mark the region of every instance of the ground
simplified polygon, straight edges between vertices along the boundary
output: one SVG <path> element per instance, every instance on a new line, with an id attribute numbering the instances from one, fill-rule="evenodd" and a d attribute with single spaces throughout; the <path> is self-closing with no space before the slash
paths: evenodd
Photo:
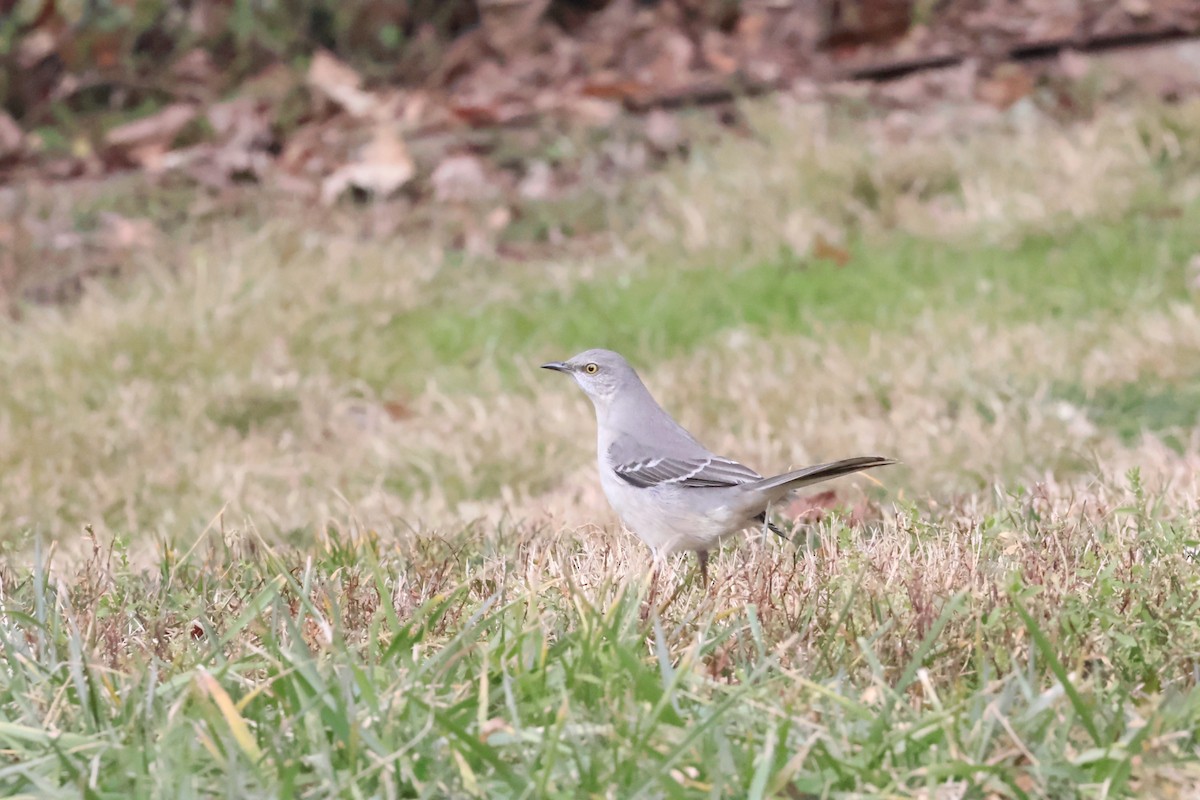
<path id="1" fill-rule="evenodd" d="M 496 210 L 484 200 L 410 231 L 389 218 L 398 206 L 320 209 L 273 195 L 175 224 L 166 240 L 130 252 L 126 279 L 89 286 L 75 307 L 28 307 L 0 329 L 0 520 L 0 648 L 0 786 L 8 796 L 343 797 L 1039 797 L 1200 797 L 1200 580 L 1197 576 L 1200 364 L 1200 104 L 1124 104 L 1066 124 L 1021 104 L 983 118 L 946 111 L 916 137 L 853 104 L 806 103 L 781 95 L 743 104 L 744 134 L 704 137 L 661 170 L 525 209 L 515 225 L 537 252 L 518 260 L 499 247 L 449 247 Z M 749 535 L 716 554 L 706 590 L 684 556 L 667 567 L 668 603 L 644 617 L 649 555 L 606 509 L 594 470 L 594 424 L 585 398 L 536 366 L 595 345 L 621 350 L 668 409 L 706 444 L 763 472 L 870 452 L 899 458 L 903 465 L 839 482 L 777 513 L 793 541 Z M 67 204 L 84 220 L 122 203 L 149 203 L 174 217 L 179 197 L 106 182 L 93 189 L 24 188 L 29 213 Z"/>

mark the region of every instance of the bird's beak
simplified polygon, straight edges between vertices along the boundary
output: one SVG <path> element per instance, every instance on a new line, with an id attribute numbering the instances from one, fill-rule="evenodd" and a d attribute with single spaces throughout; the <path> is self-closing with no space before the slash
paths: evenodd
<path id="1" fill-rule="evenodd" d="M 562 372 L 570 372 L 570 367 L 563 362 L 549 362 L 541 365 L 541 368 Z"/>

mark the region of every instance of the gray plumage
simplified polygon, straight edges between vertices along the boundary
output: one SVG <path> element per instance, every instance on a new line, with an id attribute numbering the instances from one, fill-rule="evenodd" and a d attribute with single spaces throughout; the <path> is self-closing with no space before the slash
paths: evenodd
<path id="1" fill-rule="evenodd" d="M 625 526 L 647 543 L 658 556 L 683 549 L 697 552 L 705 579 L 708 553 L 722 538 L 756 523 L 765 523 L 769 506 L 799 488 L 866 469 L 896 463 L 892 459 L 875 456 L 851 458 L 766 477 L 733 460 L 711 453 L 659 406 L 631 366 L 615 351 L 588 350 L 566 361 L 546 363 L 542 367 L 571 375 L 593 403 L 597 418 L 598 464 L 604 493 Z"/>

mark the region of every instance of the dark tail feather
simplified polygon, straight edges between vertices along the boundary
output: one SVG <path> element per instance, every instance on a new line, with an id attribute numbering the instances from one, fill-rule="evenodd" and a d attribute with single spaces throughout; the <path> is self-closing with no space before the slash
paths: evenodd
<path id="1" fill-rule="evenodd" d="M 851 458 L 809 467 L 799 470 L 771 477 L 746 485 L 746 487 L 766 494 L 773 499 L 781 497 L 791 491 L 807 486 L 871 468 L 886 466 L 897 462 L 893 459 L 877 456 L 865 456 Z"/>
<path id="2" fill-rule="evenodd" d="M 785 531 L 772 522 L 768 521 L 765 512 L 754 518 L 758 523 L 766 525 L 769 529 L 772 532 L 781 538 L 785 541 L 790 541 L 790 540 Z"/>

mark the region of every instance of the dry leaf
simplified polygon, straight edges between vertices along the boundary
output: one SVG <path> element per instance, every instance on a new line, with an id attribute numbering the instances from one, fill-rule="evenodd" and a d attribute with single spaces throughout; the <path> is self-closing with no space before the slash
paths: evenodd
<path id="1" fill-rule="evenodd" d="M 1150 48 L 1137 48 L 1119 49 L 1095 57 L 1104 69 L 1148 93 L 1164 97 L 1181 97 L 1200 93 L 1200 42 L 1194 39 L 1187 39 Z"/>
<path id="2" fill-rule="evenodd" d="M 338 146 L 341 142 L 342 132 L 338 126 L 328 121 L 301 126 L 288 137 L 279 156 L 277 164 L 280 169 L 292 173 L 304 172 L 314 176 L 323 175 L 330 171 L 332 161 L 339 160 L 344 151 Z"/>
<path id="3" fill-rule="evenodd" d="M 831 5 L 831 12 L 828 16 L 822 38 L 823 44 L 830 47 L 845 47 L 864 44 L 885 42 L 901 35 L 907 30 L 913 19 L 913 0 L 844 0 Z"/>
<path id="4" fill-rule="evenodd" d="M 494 232 L 500 232 L 509 226 L 513 219 L 513 213 L 508 207 L 503 205 L 495 208 L 489 212 L 485 219 L 485 223 L 488 229 Z"/>
<path id="5" fill-rule="evenodd" d="M 825 512 L 838 506 L 838 496 L 835 490 L 827 490 L 805 497 L 800 497 L 790 502 L 783 511 L 784 516 L 790 518 L 797 523 L 809 524 L 821 521 L 825 516 Z"/>
<path id="6" fill-rule="evenodd" d="M 207 86 L 212 84 L 217 76 L 217 70 L 207 50 L 198 47 L 191 50 L 177 60 L 170 66 L 169 73 L 172 78 L 197 86 Z"/>
<path id="7" fill-rule="evenodd" d="M 706 63 L 719 74 L 727 76 L 735 73 L 738 69 L 739 64 L 732 40 L 718 31 L 711 29 L 706 29 L 702 37 L 701 44 L 701 52 Z"/>
<path id="8" fill-rule="evenodd" d="M 103 227 L 97 236 L 97 242 L 106 249 L 138 250 L 150 248 L 156 241 L 158 232 L 153 223 L 146 219 L 132 219 L 113 212 L 103 212 L 100 217 Z"/>
<path id="9" fill-rule="evenodd" d="M 730 647 L 727 645 L 718 650 L 706 659 L 705 667 L 710 679 L 716 681 L 725 680 L 729 680 L 733 673 L 733 662 L 729 653 Z"/>
<path id="10" fill-rule="evenodd" d="M 494 187 L 489 184 L 483 163 L 478 157 L 466 154 L 448 156 L 437 166 L 430 177 L 430 181 L 435 199 L 441 202 L 461 202 L 489 197 L 494 193 Z"/>
<path id="11" fill-rule="evenodd" d="M 240 96 L 233 99 L 211 105 L 206 112 L 206 117 L 218 139 L 232 139 L 239 138 L 252 139 L 269 135 L 270 121 L 263 104 L 250 97 Z"/>
<path id="12" fill-rule="evenodd" d="M 154 143 L 168 144 L 182 129 L 196 117 L 197 112 L 195 107 L 189 104 L 173 104 L 154 114 L 113 128 L 105 136 L 106 146 L 117 148 L 132 148 Z"/>
<path id="13" fill-rule="evenodd" d="M 164 154 L 169 150 L 174 140 L 183 129 L 196 118 L 198 112 L 195 106 L 188 104 L 173 104 L 150 116 L 121 125 L 107 132 L 104 142 L 107 147 L 130 161 L 148 168 L 156 167 Z"/>
<path id="14" fill-rule="evenodd" d="M 1031 92 L 1034 87 L 1034 78 L 1030 72 L 1018 64 L 1006 63 L 998 66 L 991 76 L 979 80 L 976 86 L 975 93 L 976 98 L 1000 110 L 1007 109 Z"/>
<path id="15" fill-rule="evenodd" d="M 24 69 L 29 69 L 54 53 L 58 44 L 56 36 L 44 27 L 24 34 L 18 38 L 17 53 L 17 64 Z"/>
<path id="16" fill-rule="evenodd" d="M 565 98 L 561 107 L 570 117 L 575 122 L 596 127 L 606 127 L 612 124 L 621 113 L 621 108 L 617 103 L 592 97 L 580 96 Z"/>
<path id="17" fill-rule="evenodd" d="M 383 409 L 391 420 L 396 421 L 409 419 L 415 416 L 415 413 L 409 405 L 401 401 L 390 401 L 383 404 Z"/>
<path id="18" fill-rule="evenodd" d="M 651 87 L 642 82 L 601 76 L 593 78 L 583 85 L 581 89 L 581 94 L 587 97 L 609 100 L 622 100 L 635 99 L 645 96 L 651 91 Z"/>
<path id="19" fill-rule="evenodd" d="M 385 198 L 393 194 L 410 181 L 415 173 L 415 166 L 406 146 L 390 125 L 381 124 L 376 127 L 373 139 L 363 149 L 355 162 L 343 166 L 326 178 L 322 185 L 321 195 L 323 203 L 332 204 L 348 189 L 353 187 L 368 193 L 376 198 Z"/>
<path id="20" fill-rule="evenodd" d="M 546 161 L 537 160 L 527 163 L 526 171 L 517 188 L 518 194 L 525 199 L 534 200 L 544 200 L 550 197 L 554 191 L 554 174 L 553 169 Z"/>
<path id="21" fill-rule="evenodd" d="M 676 116 L 660 109 L 654 109 L 648 113 L 645 119 L 644 128 L 646 139 L 657 150 L 664 153 L 669 153 L 678 149 L 685 139 Z"/>
<path id="22" fill-rule="evenodd" d="M 277 63 L 268 66 L 243 81 L 238 88 L 239 96 L 249 97 L 274 103 L 280 101 L 290 92 L 301 84 L 301 79 L 292 69 L 283 64 Z"/>
<path id="23" fill-rule="evenodd" d="M 288 173 L 281 170 L 275 169 L 269 173 L 270 183 L 276 191 L 285 193 L 295 199 L 309 200 L 318 198 L 319 190 L 316 184 L 309 180 Z"/>
<path id="24" fill-rule="evenodd" d="M 1120 5 L 1127 15 L 1136 20 L 1143 20 L 1151 16 L 1153 9 L 1149 0 L 1121 0 Z"/>
<path id="25" fill-rule="evenodd" d="M 644 44 L 651 55 L 650 62 L 635 73 L 638 77 L 653 86 L 660 88 L 675 87 L 686 83 L 696 48 L 690 39 L 680 31 L 667 28 L 655 28 Z M 634 48 L 636 52 L 642 48 Z"/>
<path id="26" fill-rule="evenodd" d="M 490 47 L 507 58 L 511 58 L 520 52 L 529 50 L 528 44 L 549 4 L 549 0 L 477 0 L 482 31 L 485 39 Z"/>
<path id="27" fill-rule="evenodd" d="M 832 261 L 840 267 L 844 267 L 850 262 L 852 257 L 849 251 L 829 241 L 825 236 L 818 234 L 814 241 L 812 254 L 815 259 Z"/>
<path id="28" fill-rule="evenodd" d="M 1058 56 L 1058 65 L 1064 76 L 1072 81 L 1081 81 L 1089 75 L 1093 67 L 1093 58 L 1075 49 L 1063 49 Z"/>
<path id="29" fill-rule="evenodd" d="M 362 78 L 355 70 L 326 51 L 321 50 L 315 54 L 309 68 L 306 78 L 307 83 L 352 116 L 360 118 L 369 116 L 379 105 L 379 100 L 375 95 L 361 89 Z"/>
<path id="30" fill-rule="evenodd" d="M 0 160 L 19 155 L 23 149 L 24 143 L 24 135 L 21 129 L 7 112 L 0 110 Z"/>

